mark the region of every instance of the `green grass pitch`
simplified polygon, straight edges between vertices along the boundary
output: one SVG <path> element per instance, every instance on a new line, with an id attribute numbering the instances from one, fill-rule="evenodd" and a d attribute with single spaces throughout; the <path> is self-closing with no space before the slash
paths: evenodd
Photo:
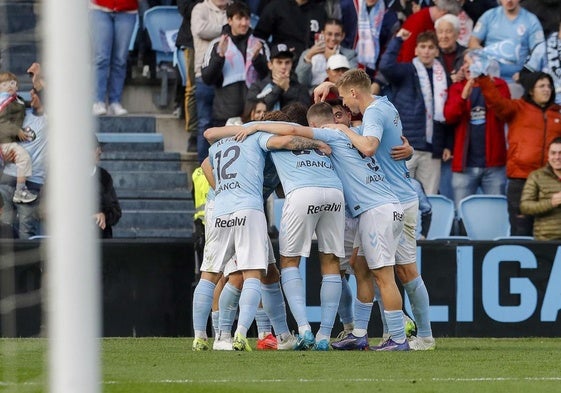
<path id="1" fill-rule="evenodd" d="M 561 392 L 561 339 L 547 338 L 493 339 L 487 338 L 437 338 L 437 350 L 428 352 L 388 353 L 368 352 L 276 352 L 191 352 L 192 338 L 124 338 L 102 340 L 102 391 L 114 393 L 237 392 L 281 393 L 335 392 L 339 393 L 356 392 L 452 392 L 489 392 L 528 393 Z M 2 339 L 0 343 L 0 392 L 47 392 L 45 365 L 47 342 L 43 339 Z"/>

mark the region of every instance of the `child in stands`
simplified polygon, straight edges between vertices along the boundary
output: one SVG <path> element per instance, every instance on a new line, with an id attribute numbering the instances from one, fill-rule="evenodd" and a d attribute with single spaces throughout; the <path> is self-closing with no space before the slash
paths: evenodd
<path id="1" fill-rule="evenodd" d="M 23 120 L 25 115 L 25 107 L 22 99 L 17 94 L 18 81 L 15 74 L 8 72 L 2 72 L 0 75 L 0 155 L 5 156 L 12 150 L 15 155 L 15 161 L 17 168 L 17 180 L 16 189 L 13 196 L 13 203 L 31 203 L 38 197 L 29 191 L 26 186 L 26 178 L 32 174 L 31 158 L 25 149 L 15 142 L 18 141 L 29 141 L 34 139 L 32 130 L 26 130 L 22 129 Z"/>

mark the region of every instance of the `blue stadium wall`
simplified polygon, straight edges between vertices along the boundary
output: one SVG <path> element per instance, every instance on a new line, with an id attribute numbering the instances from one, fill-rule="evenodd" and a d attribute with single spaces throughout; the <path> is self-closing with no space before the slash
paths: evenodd
<path id="1" fill-rule="evenodd" d="M 433 241 L 418 243 L 418 262 L 429 291 L 434 334 L 438 336 L 465 337 L 497 337 L 558 336 L 561 326 L 561 243 L 541 242 L 468 242 Z M 130 241 L 113 240 L 101 242 L 103 259 L 103 336 L 192 336 L 191 307 L 192 294 L 196 282 L 193 246 L 189 241 Z M 15 284 L 18 294 L 41 293 L 42 259 L 43 247 L 36 241 L 17 241 L 14 245 L 16 266 Z M 320 278 L 316 257 L 311 257 L 302 263 L 301 269 L 306 282 L 309 319 L 316 329 L 319 321 L 319 294 Z M 18 336 L 26 337 L 38 335 L 41 329 L 41 305 L 21 307 L 15 312 Z M 372 338 L 380 335 L 379 313 L 375 306 L 368 333 Z M 0 242 L 0 246 L 11 247 L 10 243 Z M 340 325 L 335 325 L 334 334 L 340 329 Z M 315 245 L 311 255 L 317 255 Z M 1 261 L 7 261 L 5 252 Z M 297 328 L 291 319 L 292 328 Z"/>

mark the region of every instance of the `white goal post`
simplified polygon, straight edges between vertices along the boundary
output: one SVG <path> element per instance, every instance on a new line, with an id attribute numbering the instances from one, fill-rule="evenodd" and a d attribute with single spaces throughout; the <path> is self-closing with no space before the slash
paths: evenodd
<path id="1" fill-rule="evenodd" d="M 89 1 L 46 0 L 42 2 L 44 67 L 46 83 L 46 112 L 49 120 L 47 208 L 47 227 L 48 231 L 46 272 L 47 276 L 47 330 L 49 343 L 48 358 L 49 391 L 59 393 L 96 393 L 101 391 L 100 376 L 100 337 L 101 333 L 100 312 L 100 277 L 99 246 L 96 239 L 97 231 L 92 217 L 97 201 L 97 186 L 92 175 L 94 160 L 94 137 L 95 127 L 91 112 L 93 99 L 90 40 L 91 34 L 97 34 L 89 27 L 88 8 Z"/>

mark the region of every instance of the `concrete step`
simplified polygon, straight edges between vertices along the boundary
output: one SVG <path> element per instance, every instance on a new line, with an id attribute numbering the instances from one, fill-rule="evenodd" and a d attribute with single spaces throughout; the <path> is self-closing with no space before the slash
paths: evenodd
<path id="1" fill-rule="evenodd" d="M 192 237 L 192 228 L 174 229 L 166 229 L 144 228 L 119 228 L 119 224 L 113 228 L 113 234 L 114 238 L 164 238 L 168 239 L 177 238 L 188 239 Z"/>
<path id="2" fill-rule="evenodd" d="M 163 151 L 164 147 L 163 138 L 162 134 L 152 133 L 97 133 L 98 139 L 103 144 L 103 151 L 110 151 L 123 150 L 130 151 Z"/>
<path id="3" fill-rule="evenodd" d="M 111 173 L 115 188 L 118 194 L 119 188 L 134 189 L 142 189 L 161 190 L 166 191 L 170 189 L 184 187 L 187 191 L 187 177 L 185 173 L 180 171 L 161 171 L 157 172 L 149 171 L 139 171 L 137 172 L 115 172 Z"/>
<path id="4" fill-rule="evenodd" d="M 177 161 L 181 159 L 181 155 L 176 152 L 150 151 L 138 151 L 128 150 L 122 151 L 114 150 L 112 151 L 104 151 L 101 156 L 101 161 L 104 162 L 115 160 L 140 161 Z"/>
<path id="5" fill-rule="evenodd" d="M 181 161 L 118 161 L 101 161 L 99 165 L 111 173 L 116 172 L 141 171 L 181 171 Z"/>
<path id="6" fill-rule="evenodd" d="M 119 228 L 141 228 L 164 229 L 183 229 L 192 226 L 193 218 L 193 211 L 181 210 L 168 210 L 164 211 L 160 210 L 122 210 L 122 216 L 118 224 Z"/>
<path id="7" fill-rule="evenodd" d="M 169 210 L 179 210 L 194 211 L 194 204 L 192 200 L 180 200 L 142 199 L 120 199 L 120 203 L 122 210 L 160 210 L 164 211 Z"/>
<path id="8" fill-rule="evenodd" d="M 104 116 L 98 117 L 98 133 L 155 133 L 157 129 L 156 123 L 156 119 L 154 116 L 134 115 L 129 115 L 125 116 Z"/>
<path id="9" fill-rule="evenodd" d="M 192 196 L 190 192 L 184 187 L 180 188 L 173 188 L 161 190 L 162 189 L 134 189 L 124 188 L 116 189 L 118 197 L 120 201 L 126 199 L 151 199 L 174 200 L 191 200 Z"/>

